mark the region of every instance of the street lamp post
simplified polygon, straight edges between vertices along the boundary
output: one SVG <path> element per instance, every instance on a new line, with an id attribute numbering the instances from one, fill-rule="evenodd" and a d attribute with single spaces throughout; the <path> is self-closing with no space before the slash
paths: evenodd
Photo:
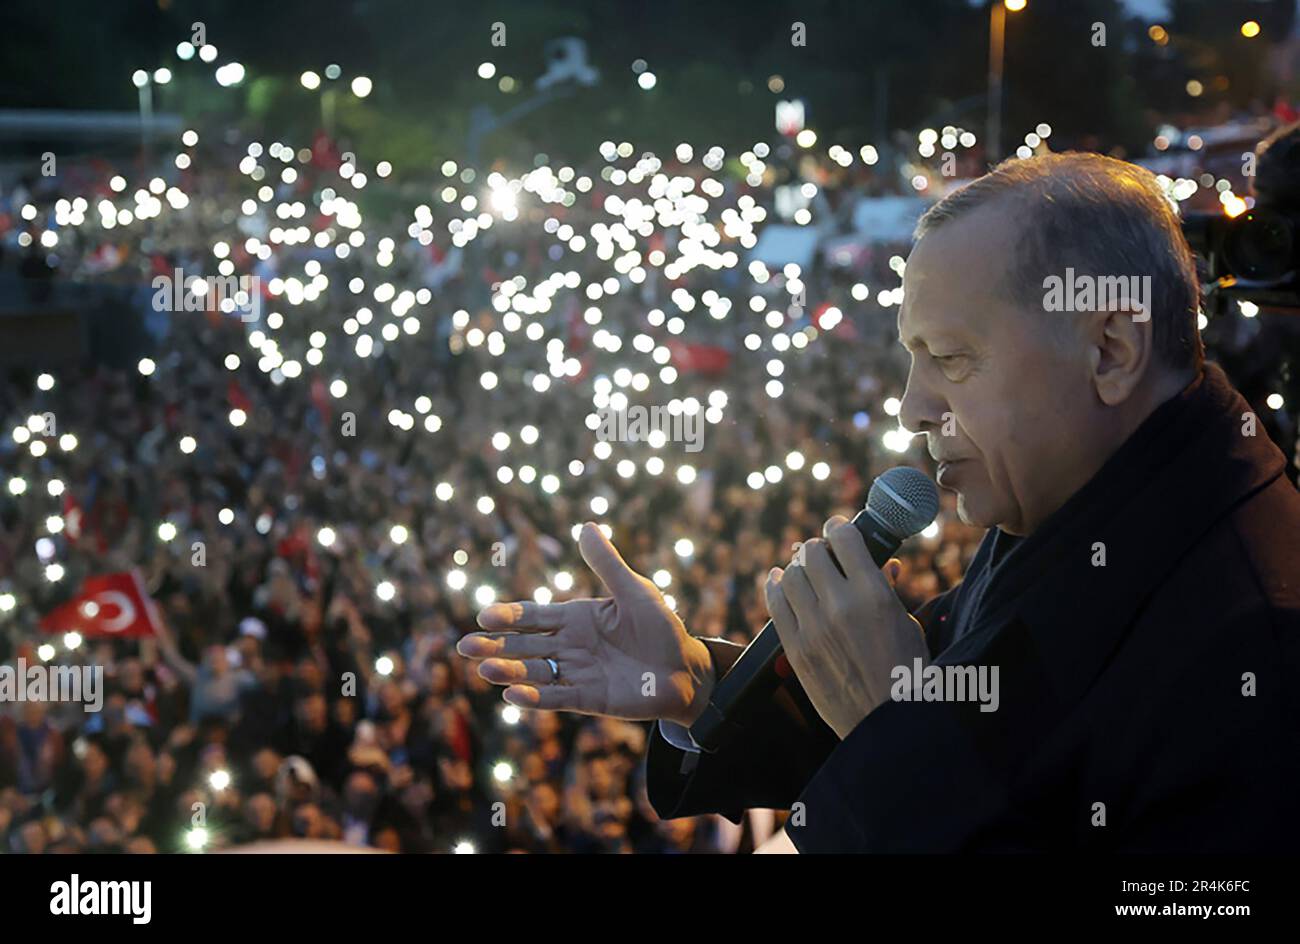
<path id="1" fill-rule="evenodd" d="M 133 75 L 132 80 L 138 91 L 138 104 L 140 121 L 141 141 L 141 152 L 142 164 L 147 165 L 151 158 L 151 133 L 153 102 L 152 84 L 148 73 L 143 70 L 137 70 Z"/>
<path id="2" fill-rule="evenodd" d="M 1000 140 L 1002 111 L 1004 52 L 1006 15 L 1008 11 L 1015 12 L 1024 9 L 1027 0 L 994 0 L 990 8 L 990 30 L 986 143 L 986 151 L 991 162 L 996 162 L 1001 156 Z"/>
<path id="3" fill-rule="evenodd" d="M 172 80 L 172 73 L 170 69 L 163 67 L 155 70 L 152 76 L 144 69 L 136 70 L 132 76 L 132 81 L 138 91 L 138 102 L 141 132 L 141 153 L 143 162 L 147 165 L 151 158 L 151 152 L 153 121 L 153 85 L 164 86 Z"/>

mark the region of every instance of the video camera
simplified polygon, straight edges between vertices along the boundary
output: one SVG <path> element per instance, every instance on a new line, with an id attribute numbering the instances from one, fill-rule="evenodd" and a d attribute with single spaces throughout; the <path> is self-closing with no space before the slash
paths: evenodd
<path id="1" fill-rule="evenodd" d="M 1300 310 L 1300 122 L 1280 128 L 1257 146 L 1253 189 L 1256 200 L 1254 207 L 1232 216 L 1221 213 L 1192 213 L 1184 217 L 1183 232 L 1193 250 L 1206 261 L 1204 300 L 1207 313 L 1222 314 L 1231 301 L 1250 301 L 1262 307 Z"/>

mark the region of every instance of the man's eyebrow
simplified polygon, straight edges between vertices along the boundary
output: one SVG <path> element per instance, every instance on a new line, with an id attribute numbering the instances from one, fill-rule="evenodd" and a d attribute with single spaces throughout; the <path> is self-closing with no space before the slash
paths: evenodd
<path id="1" fill-rule="evenodd" d="M 965 348 L 966 343 L 959 334 L 943 329 L 934 331 L 933 337 L 927 339 L 916 333 L 909 334 L 899 331 L 899 341 L 907 350 L 911 351 L 916 348 L 922 348 L 929 352 L 933 346 L 961 348 Z"/>
<path id="2" fill-rule="evenodd" d="M 924 338 L 918 334 L 903 335 L 900 331 L 900 343 L 909 351 L 919 348 L 924 349 L 928 352 L 930 348 L 929 342 Z"/>

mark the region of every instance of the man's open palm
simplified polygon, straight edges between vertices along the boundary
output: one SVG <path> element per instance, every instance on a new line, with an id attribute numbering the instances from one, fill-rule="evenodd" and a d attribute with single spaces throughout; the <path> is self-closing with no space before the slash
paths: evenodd
<path id="1" fill-rule="evenodd" d="M 463 656 L 482 661 L 478 671 L 484 679 L 507 687 L 503 697 L 516 706 L 605 715 L 632 720 L 667 719 L 688 725 L 704 706 L 714 681 L 708 649 L 690 635 L 651 581 L 631 570 L 596 525 L 587 522 L 580 531 L 579 546 L 583 558 L 612 596 L 543 605 L 529 601 L 491 604 L 478 614 L 478 623 L 486 632 L 466 635 L 456 647 Z"/>

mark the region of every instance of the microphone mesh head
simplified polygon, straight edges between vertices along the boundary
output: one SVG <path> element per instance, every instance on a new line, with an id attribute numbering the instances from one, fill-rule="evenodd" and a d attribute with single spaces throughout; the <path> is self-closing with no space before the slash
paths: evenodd
<path id="1" fill-rule="evenodd" d="M 868 510 L 872 512 L 900 537 L 905 537 L 918 533 L 934 521 L 938 511 L 939 498 L 936 486 L 923 472 L 911 467 L 899 466 L 888 470 L 876 478 L 870 489 L 867 504 Z"/>

